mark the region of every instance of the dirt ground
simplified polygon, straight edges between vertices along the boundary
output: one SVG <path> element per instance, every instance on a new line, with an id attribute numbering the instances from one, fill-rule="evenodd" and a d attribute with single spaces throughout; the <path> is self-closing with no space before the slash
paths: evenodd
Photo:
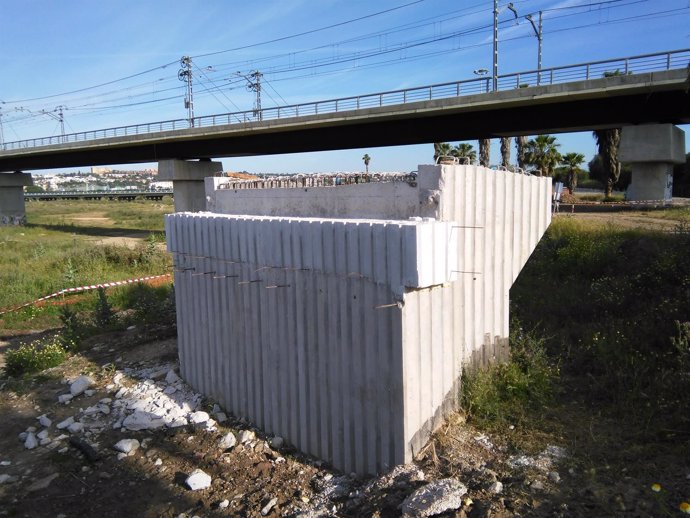
<path id="1" fill-rule="evenodd" d="M 605 436 L 615 437 L 614 426 L 575 399 L 558 414 L 543 416 L 557 424 L 551 431 L 529 441 L 513 440 L 533 432 L 512 427 L 489 436 L 466 422 L 462 414 L 452 415 L 413 463 L 377 477 L 361 477 L 337 471 L 285 444 L 279 445 L 261 431 L 231 415 L 212 430 L 197 425 L 151 430 L 129 431 L 109 426 L 86 433 L 65 433 L 62 440 L 56 424 L 72 416 L 83 416 L 85 410 L 104 401 L 114 401 L 120 389 L 144 382 L 157 383 L 161 372 L 178 368 L 175 330 L 163 327 L 158 329 L 134 329 L 95 336 L 81 354 L 73 356 L 64 364 L 26 380 L 0 379 L 0 517 L 194 517 L 232 516 L 245 517 L 277 516 L 401 517 L 401 503 L 417 489 L 434 480 L 455 478 L 468 488 L 460 506 L 437 516 L 460 518 L 534 516 L 538 517 L 681 516 L 676 504 L 667 504 L 650 487 L 656 469 L 677 485 L 674 491 L 690 493 L 690 470 L 687 458 L 659 455 L 652 459 L 637 459 L 631 450 L 631 471 L 612 469 L 604 460 L 583 461 L 583 454 L 573 455 L 585 434 L 591 442 Z M 37 433 L 44 429 L 37 419 L 44 414 L 53 422 L 48 428 L 51 442 L 28 450 L 19 435 L 34 426 Z M 85 373 L 95 381 L 91 395 L 79 395 L 68 404 L 58 403 L 58 396 L 70 391 L 68 383 Z M 211 476 L 211 487 L 192 491 L 184 481 L 197 468 Z M 0 358 L 6 349 L 50 331 L 39 331 L 27 336 L 0 336 Z M 130 455 L 118 454 L 113 445 L 122 439 L 137 439 L 142 445 Z M 234 447 L 221 449 L 218 441 L 230 431 L 238 440 Z M 201 409 L 216 417 L 213 401 L 202 400 Z M 515 448 L 515 443 L 531 443 L 529 452 Z M 605 214 L 581 214 L 582 218 L 611 218 Z M 618 216 L 614 222 L 625 225 L 629 218 Z M 646 216 L 634 225 L 650 222 Z M 665 220 L 651 222 L 666 225 Z"/>

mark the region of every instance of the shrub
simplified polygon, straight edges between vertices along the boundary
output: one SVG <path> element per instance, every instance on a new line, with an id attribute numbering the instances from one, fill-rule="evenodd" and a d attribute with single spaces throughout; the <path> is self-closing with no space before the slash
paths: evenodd
<path id="1" fill-rule="evenodd" d="M 108 328 L 112 323 L 114 315 L 114 312 L 103 287 L 99 287 L 98 289 L 96 305 L 94 309 L 94 322 L 99 328 Z"/>
<path id="2" fill-rule="evenodd" d="M 14 376 L 38 372 L 47 368 L 54 367 L 61 364 L 67 357 L 67 352 L 60 343 L 59 339 L 55 338 L 47 342 L 35 341 L 29 344 L 23 344 L 18 348 L 14 350 L 9 350 L 5 355 L 5 371 L 7 375 Z"/>
<path id="3" fill-rule="evenodd" d="M 80 320 L 78 315 L 67 303 L 60 307 L 60 313 L 59 317 L 64 327 L 60 339 L 63 346 L 66 350 L 74 350 L 78 349 L 80 343 L 85 333 L 85 326 Z"/>
<path id="4" fill-rule="evenodd" d="M 466 371 L 463 375 L 462 388 L 462 406 L 470 417 L 486 426 L 501 425 L 507 422 L 520 421 L 530 410 L 539 409 L 551 400 L 553 389 L 553 384 L 559 373 L 558 367 L 547 356 L 544 339 L 538 337 L 535 332 L 526 332 L 517 322 L 513 322 L 510 339 L 511 357 L 507 363 L 493 364 L 486 369 L 473 372 Z"/>

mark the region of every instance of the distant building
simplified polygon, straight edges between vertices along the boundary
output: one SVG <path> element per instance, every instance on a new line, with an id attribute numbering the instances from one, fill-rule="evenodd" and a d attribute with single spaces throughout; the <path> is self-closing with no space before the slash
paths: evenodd
<path id="1" fill-rule="evenodd" d="M 91 174 L 96 175 L 100 175 L 107 174 L 112 172 L 112 169 L 108 167 L 91 167 Z"/>

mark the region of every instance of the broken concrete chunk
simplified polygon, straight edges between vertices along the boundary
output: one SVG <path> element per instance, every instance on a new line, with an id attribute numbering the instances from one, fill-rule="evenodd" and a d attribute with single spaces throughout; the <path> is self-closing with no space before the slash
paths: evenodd
<path id="1" fill-rule="evenodd" d="M 419 518 L 431 516 L 461 507 L 463 503 L 462 497 L 468 492 L 466 486 L 455 479 L 451 478 L 447 478 L 431 482 L 416 490 L 406 498 L 402 505 L 403 516 L 411 518 Z"/>
<path id="2" fill-rule="evenodd" d="M 84 375 L 78 377 L 75 381 L 71 383 L 70 388 L 70 392 L 72 396 L 77 396 L 81 394 L 94 384 L 94 380 L 88 376 Z"/>
<path id="3" fill-rule="evenodd" d="M 193 491 L 198 490 L 205 489 L 211 486 L 212 478 L 207 474 L 200 469 L 196 469 L 187 478 L 185 482 L 188 487 Z"/>
<path id="4" fill-rule="evenodd" d="M 38 446 L 38 442 L 36 437 L 34 433 L 33 432 L 29 432 L 24 443 L 25 448 L 30 450 L 35 448 Z"/>
<path id="5" fill-rule="evenodd" d="M 253 441 L 256 437 L 255 432 L 250 430 L 244 430 L 239 433 L 239 442 L 243 444 L 249 443 L 249 442 Z"/>
<path id="6" fill-rule="evenodd" d="M 140 446 L 140 442 L 136 439 L 122 439 L 113 446 L 115 450 L 127 454 L 131 452 L 135 452 Z"/>
<path id="7" fill-rule="evenodd" d="M 51 426 L 52 422 L 44 413 L 43 415 L 39 416 L 38 419 L 40 425 L 47 428 Z"/>
<path id="8" fill-rule="evenodd" d="M 68 428 L 69 426 L 75 422 L 74 417 L 70 417 L 57 424 L 57 428 L 61 430 L 64 429 Z"/>
<path id="9" fill-rule="evenodd" d="M 277 504 L 278 500 L 274 497 L 263 507 L 261 511 L 261 515 L 264 516 L 268 515 L 273 507 Z"/>
<path id="10" fill-rule="evenodd" d="M 201 411 L 197 411 L 192 413 L 189 417 L 189 422 L 193 424 L 201 424 L 207 422 L 210 418 L 209 414 L 207 412 Z"/>
<path id="11" fill-rule="evenodd" d="M 61 403 L 66 404 L 70 402 L 73 398 L 72 394 L 63 394 L 59 396 L 58 397 L 58 401 Z"/>
<path id="12" fill-rule="evenodd" d="M 181 380 L 174 370 L 170 369 L 172 370 L 169 370 L 165 378 L 165 381 L 169 384 L 173 384 Z"/>
<path id="13" fill-rule="evenodd" d="M 163 419 L 151 413 L 137 410 L 132 414 L 125 418 L 122 423 L 122 426 L 133 431 L 139 430 L 156 429 L 164 426 L 165 422 Z"/>
<path id="14" fill-rule="evenodd" d="M 80 433 L 84 430 L 84 425 L 80 422 L 72 422 L 67 428 L 67 430 L 71 433 Z"/>
<path id="15" fill-rule="evenodd" d="M 233 432 L 229 432 L 221 438 L 218 445 L 221 449 L 225 450 L 233 447 L 237 444 L 237 440 Z"/>

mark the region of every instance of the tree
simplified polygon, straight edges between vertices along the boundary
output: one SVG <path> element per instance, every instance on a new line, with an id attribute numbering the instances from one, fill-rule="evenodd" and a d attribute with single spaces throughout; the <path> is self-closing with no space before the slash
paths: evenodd
<path id="1" fill-rule="evenodd" d="M 518 167 L 522 169 L 526 169 L 526 148 L 528 140 L 527 136 L 517 136 L 516 139 L 517 163 Z"/>
<path id="2" fill-rule="evenodd" d="M 581 170 L 580 165 L 584 163 L 585 158 L 583 154 L 572 152 L 562 156 L 561 163 L 563 165 L 567 168 L 566 175 L 566 186 L 572 195 L 577 185 L 578 174 Z"/>
<path id="3" fill-rule="evenodd" d="M 596 130 L 592 133 L 597 143 L 598 153 L 601 157 L 604 174 L 605 194 L 606 198 L 610 197 L 612 193 L 614 185 L 618 182 L 621 171 L 621 164 L 618 158 L 618 149 L 620 141 L 621 128 L 613 128 L 611 129 Z"/>
<path id="4" fill-rule="evenodd" d="M 489 167 L 490 163 L 490 139 L 479 139 L 479 159 L 480 165 L 485 167 Z"/>
<path id="5" fill-rule="evenodd" d="M 511 137 L 501 137 L 500 141 L 501 161 L 501 165 L 506 168 L 508 168 L 510 164 L 510 153 Z"/>
<path id="6" fill-rule="evenodd" d="M 371 158 L 368 154 L 365 154 L 362 158 L 364 162 L 365 166 L 366 173 L 368 173 L 368 168 Z"/>
<path id="7" fill-rule="evenodd" d="M 451 155 L 460 159 L 467 159 L 468 164 L 473 164 L 476 160 L 477 156 L 475 151 L 472 145 L 468 143 L 460 143 L 451 149 Z"/>
<path id="8" fill-rule="evenodd" d="M 539 135 L 533 139 L 529 140 L 526 146 L 526 163 L 534 167 L 539 172 L 539 176 L 552 176 L 555 168 L 561 160 L 561 156 L 557 149 L 561 145 L 556 142 L 556 137 L 549 135 Z"/>
<path id="9" fill-rule="evenodd" d="M 434 162 L 435 164 L 439 157 L 444 156 L 451 156 L 452 151 L 452 147 L 449 143 L 445 142 L 434 143 Z"/>

